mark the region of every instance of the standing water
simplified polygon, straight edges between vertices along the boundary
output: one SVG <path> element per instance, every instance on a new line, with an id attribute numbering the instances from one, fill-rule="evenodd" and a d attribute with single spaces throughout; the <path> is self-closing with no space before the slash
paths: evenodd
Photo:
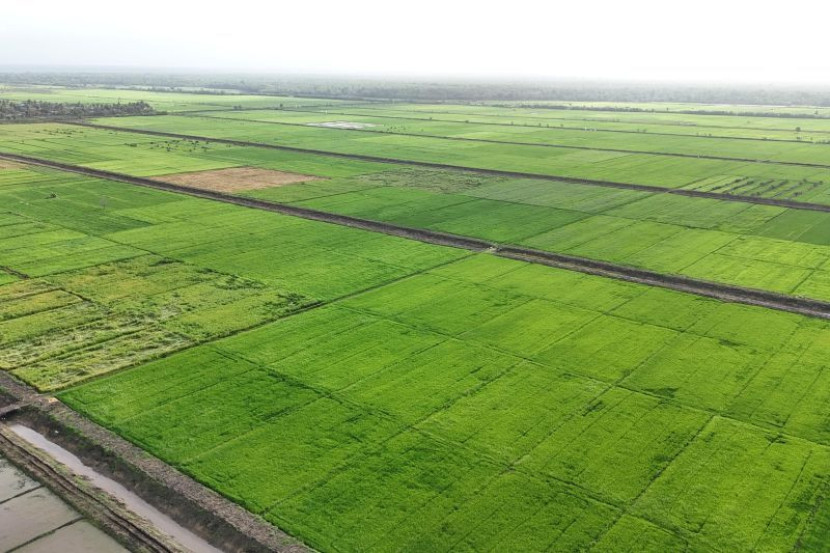
<path id="1" fill-rule="evenodd" d="M 97 472 L 83 463 L 78 457 L 60 446 L 50 441 L 41 434 L 25 426 L 19 424 L 15 424 L 8 427 L 16 434 L 30 444 L 44 451 L 71 470 L 74 474 L 87 478 L 92 484 L 113 496 L 126 505 L 128 509 L 148 521 L 160 531 L 171 537 L 177 544 L 193 553 L 224 553 L 203 539 L 177 523 L 172 519 L 117 482 Z"/>

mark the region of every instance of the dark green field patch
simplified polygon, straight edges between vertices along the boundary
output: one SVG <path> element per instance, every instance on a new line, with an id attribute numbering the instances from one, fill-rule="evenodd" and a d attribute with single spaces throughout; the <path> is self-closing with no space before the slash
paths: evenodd
<path id="1" fill-rule="evenodd" d="M 829 459 L 826 450 L 803 442 L 761 432 L 746 426 L 716 417 L 695 440 L 644 494 L 636 504 L 634 512 L 694 536 L 699 549 L 723 548 L 735 551 L 748 551 L 757 548 L 770 551 L 788 551 L 793 549 L 811 516 L 812 505 L 816 502 L 824 480 Z"/>

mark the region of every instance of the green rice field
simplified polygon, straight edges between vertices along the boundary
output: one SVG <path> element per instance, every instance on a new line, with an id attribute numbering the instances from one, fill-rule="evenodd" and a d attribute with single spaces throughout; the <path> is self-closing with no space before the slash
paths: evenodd
<path id="1" fill-rule="evenodd" d="M 628 265 L 673 274 L 830 301 L 830 213 L 755 204 L 728 199 L 693 198 L 541 180 L 490 177 L 448 170 L 432 170 L 292 152 L 172 139 L 64 125 L 38 124 L 0 127 L 0 150 L 138 176 L 163 176 L 182 172 L 205 171 L 244 166 L 301 173 L 326 178 L 321 180 L 239 193 L 267 200 L 419 228 L 425 228 Z"/>
<path id="2" fill-rule="evenodd" d="M 540 265 L 43 167 L 0 160 L 0 369 L 113 431 L 320 552 L 824 552 L 830 541 L 830 320 Z M 830 301 L 830 212 L 738 201 L 718 181 L 762 195 L 830 205 L 827 169 L 685 157 L 695 152 L 830 164 L 829 145 L 800 143 L 783 127 L 801 120 L 743 115 L 695 115 L 693 106 L 667 106 L 664 111 L 621 112 L 486 105 L 377 104 L 328 108 L 321 101 L 245 95 L 236 110 L 225 95 L 75 89 L 39 91 L 0 88 L 0 95 L 55 94 L 63 101 L 94 101 L 127 92 L 169 111 L 211 110 L 217 117 L 187 114 L 104 119 L 101 124 L 202 136 L 187 140 L 53 123 L 0 124 L 0 151 L 151 179 L 244 167 L 318 178 L 233 192 L 247 197 L 566 254 L 726 284 Z M 707 187 L 723 198 L 702 198 L 551 180 L 476 173 L 474 167 L 666 187 Z M 218 143 L 210 138 L 226 138 L 393 159 L 393 163 Z M 656 133 L 697 119 L 721 137 L 675 136 L 676 140 L 654 139 Z M 638 154 L 558 149 L 540 144 L 573 140 L 601 149 L 620 142 Z M 563 125 L 594 116 L 606 131 L 555 129 Z M 370 133 L 316 124 L 339 121 L 376 125 Z M 468 170 L 416 167 L 412 160 L 457 165 Z M 530 129 L 533 119 L 551 119 L 551 128 Z M 822 119 L 803 124 L 820 136 Z M 657 155 L 658 146 L 685 156 Z M 636 124 L 660 127 L 637 134 Z"/>
<path id="3" fill-rule="evenodd" d="M 474 140 L 461 142 L 441 137 L 394 134 L 305 125 L 292 126 L 224 118 L 170 115 L 155 117 L 127 117 L 95 120 L 124 128 L 168 132 L 212 138 L 222 138 L 356 155 L 366 155 L 403 161 L 445 164 L 454 167 L 516 172 L 539 175 L 652 186 L 739 194 L 830 204 L 830 183 L 827 166 L 787 165 L 746 161 L 742 158 L 722 159 L 659 155 L 650 152 L 555 148 L 534 144 L 494 143 Z M 807 148 L 811 155 L 825 156 L 825 146 L 782 143 L 784 147 Z M 709 141 L 690 137 L 677 139 L 687 141 Z M 747 148 L 748 141 L 741 141 L 739 148 Z M 332 121 L 340 120 L 343 116 L 333 116 Z"/>
<path id="4" fill-rule="evenodd" d="M 628 153 L 652 153 L 695 157 L 704 156 L 773 162 L 827 164 L 827 153 L 830 149 L 830 134 L 812 133 L 799 140 L 800 133 L 792 132 L 792 136 L 763 134 L 763 139 L 750 139 L 749 132 L 728 137 L 692 135 L 674 132 L 666 126 L 652 128 L 627 124 L 617 124 L 615 128 L 557 124 L 552 127 L 548 122 L 525 120 L 518 127 L 508 114 L 498 117 L 484 115 L 481 124 L 457 115 L 436 114 L 439 120 L 429 119 L 421 112 L 407 113 L 399 107 L 385 112 L 382 108 L 324 109 L 296 111 L 290 109 L 224 112 L 213 114 L 206 112 L 199 116 L 215 119 L 266 122 L 284 126 L 274 132 L 285 131 L 287 125 L 300 125 L 349 132 L 359 131 L 400 135 L 419 135 L 469 141 L 494 141 L 508 144 L 545 145 L 557 149 L 579 149 Z M 332 117 L 346 120 L 339 129 Z"/>

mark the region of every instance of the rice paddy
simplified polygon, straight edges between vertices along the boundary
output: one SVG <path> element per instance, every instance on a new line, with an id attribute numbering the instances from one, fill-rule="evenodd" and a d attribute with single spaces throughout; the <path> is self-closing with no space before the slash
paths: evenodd
<path id="1" fill-rule="evenodd" d="M 55 397 L 321 552 L 626 551 L 825 551 L 830 534 L 830 426 L 828 422 L 830 321 L 536 264 L 20 163 L 0 165 L 0 369 Z M 102 121 L 107 124 L 201 136 L 187 140 L 53 123 L 0 125 L 0 151 L 136 176 L 189 175 L 240 168 L 313 176 L 313 180 L 231 191 L 246 197 L 572 255 L 665 273 L 830 301 L 830 212 L 768 205 L 728 197 L 727 185 L 804 202 L 827 203 L 826 169 L 657 154 L 653 148 L 715 148 L 722 156 L 754 154 L 770 161 L 823 155 L 822 144 L 790 144 L 783 129 L 754 130 L 758 117 L 539 109 L 497 106 L 347 105 L 336 118 L 314 102 L 294 107 L 275 97 L 241 98 L 242 110 L 223 107 L 230 96 L 130 91 L 131 101 L 153 94 L 171 111 L 214 110 L 223 118 L 163 115 Z M 558 140 L 574 130 L 527 131 L 531 121 L 595 117 L 608 136 L 642 152 L 626 154 L 450 139 L 457 132 L 490 140 Z M 527 177 L 485 174 L 468 169 L 485 168 L 675 187 L 705 187 L 724 197 L 703 198 Z M 695 118 L 731 138 L 677 137 L 677 141 L 625 138 L 637 123 L 670 127 Z M 393 163 L 221 143 L 210 138 L 228 138 L 395 159 Z M 372 123 L 381 133 L 306 125 L 324 120 Z M 463 165 L 467 171 L 406 165 L 418 161 Z M 769 133 L 781 141 L 753 142 L 737 138 Z M 577 139 L 601 148 L 607 145 L 589 132 Z M 500 126 L 508 116 L 527 126 Z M 88 98 L 122 93 L 92 90 Z"/>

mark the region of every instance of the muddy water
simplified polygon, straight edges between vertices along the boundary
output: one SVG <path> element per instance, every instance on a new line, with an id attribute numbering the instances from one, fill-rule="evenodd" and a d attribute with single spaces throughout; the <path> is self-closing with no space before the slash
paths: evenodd
<path id="1" fill-rule="evenodd" d="M 191 532 L 120 484 L 88 467 L 75 455 L 49 440 L 39 433 L 25 426 L 18 424 L 14 424 L 9 427 L 13 432 L 32 445 L 44 451 L 76 474 L 85 477 L 95 486 L 107 492 L 122 502 L 133 512 L 153 524 L 157 529 L 171 537 L 178 544 L 193 553 L 224 553 L 200 537 Z"/>
<path id="2" fill-rule="evenodd" d="M 57 496 L 0 456 L 0 551 L 13 551 L 17 553 L 53 553 L 57 551 L 64 553 L 130 553 L 106 534 L 83 519 L 82 515 L 73 509 Z"/>

